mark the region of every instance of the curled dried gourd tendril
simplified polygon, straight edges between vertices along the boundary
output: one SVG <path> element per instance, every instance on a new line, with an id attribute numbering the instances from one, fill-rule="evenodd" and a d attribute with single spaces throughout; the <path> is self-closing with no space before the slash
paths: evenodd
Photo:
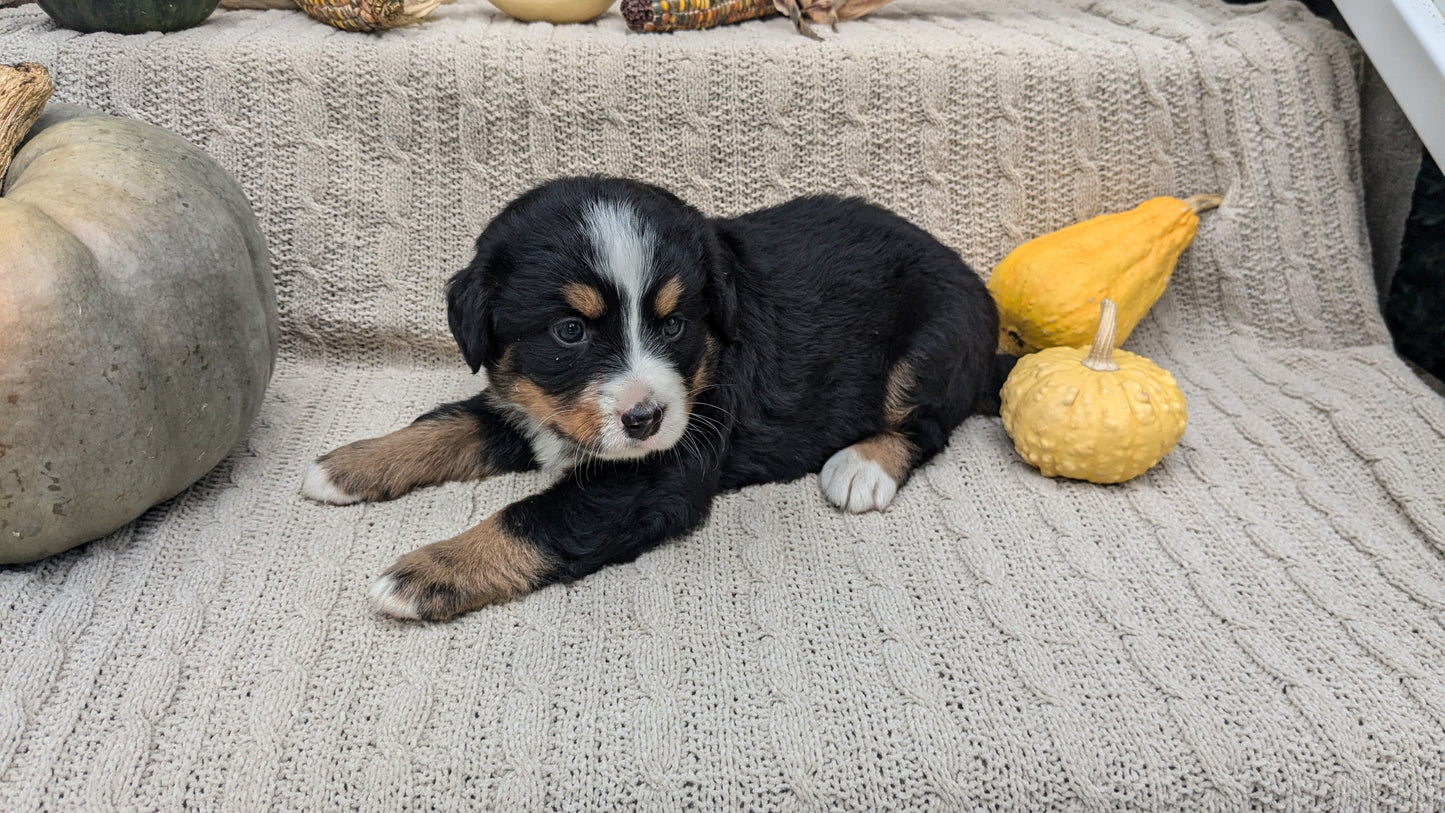
<path id="1" fill-rule="evenodd" d="M 14 65 L 0 65 L 0 182 L 2 182 L 15 151 L 41 113 L 53 91 L 53 85 L 48 69 L 39 63 L 21 63 Z"/>
<path id="2" fill-rule="evenodd" d="M 893 0 L 774 0 L 776 9 L 791 19 L 799 33 L 814 39 L 820 39 L 809 23 L 830 25 L 836 32 L 837 22 L 857 19 L 888 3 Z"/>

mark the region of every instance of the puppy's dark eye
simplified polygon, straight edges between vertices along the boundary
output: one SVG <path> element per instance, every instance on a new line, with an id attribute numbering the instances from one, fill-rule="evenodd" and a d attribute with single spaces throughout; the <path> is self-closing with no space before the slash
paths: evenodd
<path id="1" fill-rule="evenodd" d="M 587 331 L 583 322 L 575 318 L 566 318 L 553 323 L 551 330 L 554 339 L 562 345 L 577 345 L 587 341 Z"/>
<path id="2" fill-rule="evenodd" d="M 685 319 L 676 315 L 669 315 L 663 322 L 661 328 L 664 337 L 669 340 L 675 340 L 682 334 L 685 324 Z"/>

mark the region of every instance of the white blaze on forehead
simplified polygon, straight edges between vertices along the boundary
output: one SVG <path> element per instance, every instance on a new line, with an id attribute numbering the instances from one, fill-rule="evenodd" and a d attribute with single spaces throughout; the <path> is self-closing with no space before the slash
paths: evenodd
<path id="1" fill-rule="evenodd" d="M 652 260 L 656 242 L 655 236 L 629 204 L 611 201 L 594 201 L 584 213 L 584 228 L 596 254 L 597 271 L 616 285 L 630 309 L 638 308 L 652 278 Z"/>
<path id="2" fill-rule="evenodd" d="M 622 299 L 622 310 L 629 368 L 639 366 L 645 353 L 641 332 L 642 302 L 653 275 L 652 261 L 656 240 L 631 205 L 614 201 L 593 201 L 584 214 L 584 228 L 594 250 L 597 272 L 616 286 Z"/>
<path id="3" fill-rule="evenodd" d="M 603 385 L 598 405 L 609 418 L 601 443 L 610 450 L 604 456 L 635 457 L 669 447 L 681 437 L 687 422 L 686 387 L 680 374 L 671 363 L 651 350 L 643 337 L 643 300 L 656 275 L 653 265 L 657 237 L 630 204 L 614 201 L 596 201 L 584 212 L 583 227 L 594 251 L 597 274 L 615 284 L 621 298 L 626 360 L 623 372 Z M 634 444 L 625 437 L 616 415 L 633 407 L 645 398 L 664 408 L 662 423 L 656 435 L 641 444 Z"/>

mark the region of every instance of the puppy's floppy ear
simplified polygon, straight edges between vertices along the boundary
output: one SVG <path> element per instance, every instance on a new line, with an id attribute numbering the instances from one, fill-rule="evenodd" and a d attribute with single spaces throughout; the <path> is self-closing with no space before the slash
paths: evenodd
<path id="1" fill-rule="evenodd" d="M 490 357 L 492 346 L 489 302 L 485 292 L 485 277 L 494 252 L 485 234 L 478 242 L 478 250 L 471 264 L 454 275 L 447 285 L 448 319 L 451 331 L 468 365 L 475 374 Z"/>
<path id="2" fill-rule="evenodd" d="M 516 230 L 514 224 L 519 212 L 531 204 L 557 182 L 550 182 L 534 187 L 511 201 L 485 227 L 476 241 L 475 254 L 471 263 L 452 277 L 447 286 L 448 320 L 453 335 L 467 363 L 475 374 L 486 362 L 495 361 L 495 346 L 490 298 L 497 285 L 498 276 L 509 272 L 510 255 L 502 250 Z"/>
<path id="3" fill-rule="evenodd" d="M 723 235 L 717 235 L 715 239 L 709 241 L 710 262 L 707 281 L 707 293 L 711 307 L 710 317 L 714 328 L 724 341 L 732 342 L 736 333 L 737 297 L 733 271 L 739 261 L 731 246 Z"/>

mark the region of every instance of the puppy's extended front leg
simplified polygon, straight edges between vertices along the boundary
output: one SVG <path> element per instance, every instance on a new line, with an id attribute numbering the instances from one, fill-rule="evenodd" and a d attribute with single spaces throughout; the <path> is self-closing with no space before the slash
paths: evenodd
<path id="1" fill-rule="evenodd" d="M 696 467 L 631 462 L 588 466 L 586 471 L 575 470 L 546 491 L 508 506 L 475 527 L 455 537 L 419 548 L 401 557 L 373 586 L 370 596 L 379 610 L 402 619 L 442 620 L 489 604 L 514 598 L 549 583 L 579 578 L 612 563 L 629 561 L 648 549 L 693 530 L 705 519 L 717 484 L 717 472 Z"/>
<path id="2" fill-rule="evenodd" d="M 329 452 L 312 463 L 302 480 L 301 495 L 320 502 L 342 505 L 363 501 L 382 501 L 396 498 L 416 488 L 454 481 L 478 479 L 505 471 L 525 470 L 536 467 L 527 441 L 503 419 L 484 394 L 465 401 L 448 404 L 422 416 L 409 426 L 384 436 L 357 441 Z"/>
<path id="3" fill-rule="evenodd" d="M 479 525 L 452 538 L 424 546 L 401 557 L 371 586 L 370 597 L 378 610 L 398 618 L 429 620 L 442 620 L 489 603 L 507 600 L 531 591 L 552 579 L 557 570 L 557 562 L 541 546 L 510 528 L 503 511 L 493 515 Z"/>

